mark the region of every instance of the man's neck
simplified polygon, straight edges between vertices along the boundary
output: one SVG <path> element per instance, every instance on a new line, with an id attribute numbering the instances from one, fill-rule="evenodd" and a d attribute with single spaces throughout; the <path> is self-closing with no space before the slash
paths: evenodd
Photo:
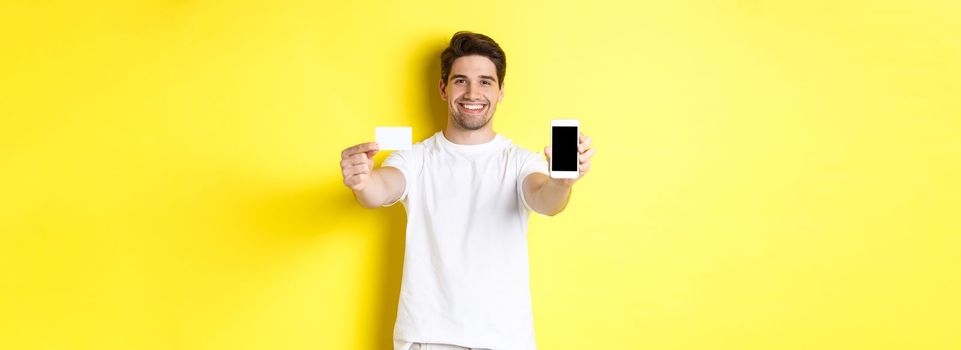
<path id="1" fill-rule="evenodd" d="M 449 123 L 443 132 L 445 138 L 455 144 L 468 145 L 472 145 L 483 144 L 491 141 L 496 135 L 489 123 L 482 128 L 477 130 L 468 130 L 455 127 Z"/>

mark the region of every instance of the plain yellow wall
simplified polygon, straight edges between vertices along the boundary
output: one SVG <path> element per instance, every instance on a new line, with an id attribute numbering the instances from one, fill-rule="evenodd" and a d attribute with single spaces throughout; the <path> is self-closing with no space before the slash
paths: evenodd
<path id="1" fill-rule="evenodd" d="M 556 217 L 532 217 L 529 234 L 536 335 L 541 349 L 961 349 L 961 30 L 959 1 L 778 1 L 525 2 L 183 1 L 2 1 L 0 14 L 0 349 L 389 349 L 403 261 L 404 208 L 362 210 L 342 184 L 338 164 L 341 149 L 372 138 L 375 125 L 412 125 L 418 141 L 444 126 L 445 109 L 437 94 L 438 55 L 453 32 L 464 29 L 490 34 L 508 54 L 506 97 L 495 116 L 495 130 L 538 153 L 547 142 L 550 118 L 577 117 L 598 148 L 591 174 L 576 186 L 568 210 Z"/>

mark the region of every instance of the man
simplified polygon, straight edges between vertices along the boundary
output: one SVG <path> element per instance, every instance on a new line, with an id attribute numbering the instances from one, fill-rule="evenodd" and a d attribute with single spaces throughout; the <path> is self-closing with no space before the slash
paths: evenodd
<path id="1" fill-rule="evenodd" d="M 536 154 L 513 144 L 510 140 L 494 131 L 492 121 L 497 105 L 504 98 L 505 54 L 497 43 L 485 35 L 468 32 L 457 32 L 441 55 L 440 97 L 448 104 L 447 127 L 406 151 L 393 152 L 377 170 L 372 159 L 379 149 L 376 143 L 363 143 L 343 150 L 341 165 L 344 182 L 353 192 L 357 201 L 366 208 L 389 206 L 401 200 L 408 214 L 406 248 L 399 305 L 394 331 L 394 350 L 423 349 L 536 349 L 530 294 L 526 229 L 530 211 L 552 216 L 564 211 L 575 182 L 587 173 L 594 150 L 590 148 L 591 138 L 579 135 L 579 175 L 578 179 L 554 179 L 547 176 L 552 148 L 544 148 L 546 161 Z"/>

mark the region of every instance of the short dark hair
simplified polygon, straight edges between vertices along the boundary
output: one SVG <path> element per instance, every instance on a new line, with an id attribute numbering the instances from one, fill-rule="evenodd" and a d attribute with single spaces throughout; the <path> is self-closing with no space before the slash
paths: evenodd
<path id="1" fill-rule="evenodd" d="M 448 46 L 441 54 L 441 78 L 446 85 L 453 62 L 460 57 L 474 55 L 478 55 L 486 57 L 492 61 L 496 68 L 499 87 L 503 85 L 506 69 L 506 56 L 504 52 L 494 40 L 487 36 L 482 34 L 465 31 L 459 31 L 453 35 Z"/>

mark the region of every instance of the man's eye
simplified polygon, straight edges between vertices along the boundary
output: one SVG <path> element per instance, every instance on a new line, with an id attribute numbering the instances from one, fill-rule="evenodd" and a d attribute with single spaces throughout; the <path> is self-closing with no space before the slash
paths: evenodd
<path id="1" fill-rule="evenodd" d="M 455 84 L 461 84 L 465 81 L 462 79 L 456 79 L 455 82 Z"/>
<path id="2" fill-rule="evenodd" d="M 490 85 L 491 85 L 491 82 L 487 80 L 485 80 L 481 82 L 483 83 L 481 84 Z"/>

